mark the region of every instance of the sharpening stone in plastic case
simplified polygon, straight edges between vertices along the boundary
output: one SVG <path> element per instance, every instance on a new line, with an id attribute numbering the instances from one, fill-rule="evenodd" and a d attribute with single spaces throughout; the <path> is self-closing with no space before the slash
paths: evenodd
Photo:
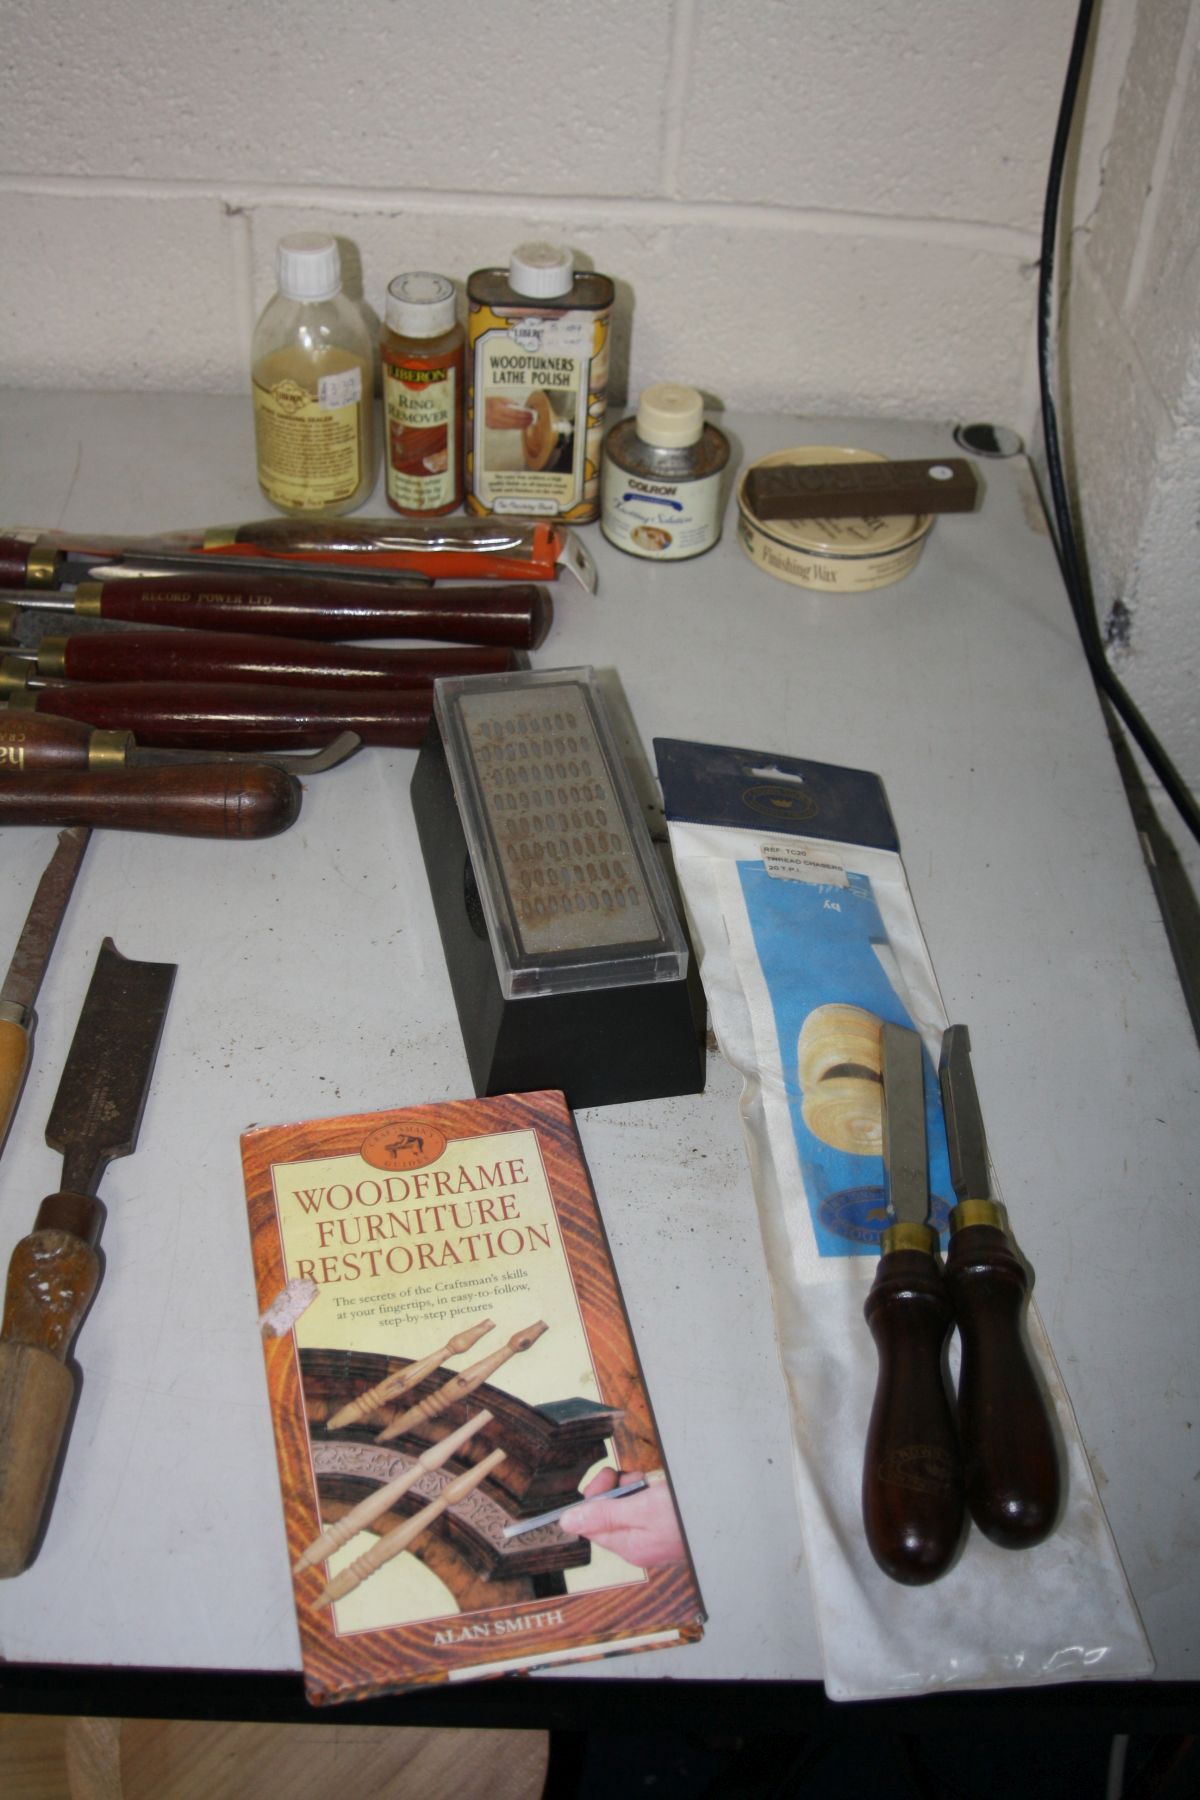
<path id="1" fill-rule="evenodd" d="M 702 990 L 667 880 L 621 758 L 594 674 L 587 668 L 448 678 L 435 684 L 433 717 L 416 765 L 411 791 L 416 823 L 476 1095 L 560 1088 L 573 1108 L 702 1092 L 705 1078 L 705 1010 Z"/>

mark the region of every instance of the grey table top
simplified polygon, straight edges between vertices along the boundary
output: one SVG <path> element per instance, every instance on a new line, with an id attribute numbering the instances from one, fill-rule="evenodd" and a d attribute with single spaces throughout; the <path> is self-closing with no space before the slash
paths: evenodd
<path id="1" fill-rule="evenodd" d="M 1022 458 L 981 464 L 986 493 L 978 514 L 940 519 L 915 572 L 897 586 L 849 599 L 786 586 L 751 566 L 728 527 L 717 549 L 690 564 L 647 566 L 583 531 L 600 571 L 595 597 L 560 579 L 556 624 L 536 666 L 595 666 L 625 711 L 631 746 L 648 767 L 654 735 L 737 744 L 876 770 L 886 783 L 919 916 L 950 1017 L 969 1021 L 992 1152 L 1124 1563 L 1164 1678 L 1193 1681 L 1200 1670 L 1197 1441 L 1197 1048 L 1029 471 Z M 111 933 L 125 954 L 179 963 L 177 985 L 138 1151 L 106 1176 L 105 1279 L 77 1346 L 85 1384 L 51 1528 L 36 1564 L 0 1594 L 0 1655 L 12 1663 L 68 1662 L 273 1671 L 297 1669 L 299 1655 L 261 1363 L 237 1149 L 244 1126 L 471 1092 L 408 799 L 414 752 L 371 750 L 309 784 L 298 823 L 276 840 L 228 845 L 111 832 L 95 835 L 42 992 L 33 1066 L 3 1161 L 0 1252 L 6 1258 L 60 1172 L 41 1135 L 99 940 Z M 714 1056 L 703 1096 L 587 1110 L 579 1122 L 711 1616 L 701 1645 L 589 1666 L 588 1679 L 819 1679 L 820 1665 L 791 1485 L 786 1409 L 732 1073 Z M 248 404 L 234 396 L 8 393 L 0 436 L 0 508 L 8 523 L 142 531 L 259 517 Z M 742 460 L 799 442 L 851 442 L 899 456 L 952 453 L 950 429 L 938 424 L 734 416 L 725 421 Z M 52 828 L 1 828 L 0 945 L 13 943 L 55 835 Z"/>

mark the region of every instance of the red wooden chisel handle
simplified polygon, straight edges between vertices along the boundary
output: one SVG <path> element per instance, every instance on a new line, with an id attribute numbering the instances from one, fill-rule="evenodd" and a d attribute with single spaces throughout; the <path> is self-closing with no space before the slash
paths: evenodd
<path id="1" fill-rule="evenodd" d="M 246 577 L 225 575 L 123 579 L 81 584 L 75 591 L 75 610 L 82 614 L 138 624 L 169 625 L 205 630 L 240 631 L 305 639 L 422 639 L 530 650 L 540 645 L 549 629 L 554 609 L 548 588 L 535 584 L 418 588 L 403 584 L 385 590 L 356 581 L 291 581 L 285 576 L 254 577 L 251 571 Z"/>
<path id="2" fill-rule="evenodd" d="M 366 744 L 417 748 L 427 728 L 432 702 L 430 689 L 338 692 L 236 683 L 176 683 L 147 681 L 56 685 L 15 694 L 9 702 L 10 718 L 22 711 L 40 711 L 106 729 L 133 731 L 140 745 L 166 748 L 251 749 L 287 749 L 321 747 L 343 730 L 355 730 Z"/>
<path id="3" fill-rule="evenodd" d="M 878 1353 L 877 1385 L 869 1424 L 864 1462 L 862 1505 L 867 1542 L 877 1562 L 892 1579 L 907 1585 L 922 1585 L 937 1579 L 949 1566 L 960 1544 L 964 1523 L 963 1479 L 955 1424 L 943 1372 L 943 1352 L 954 1317 L 935 1255 L 923 1249 L 896 1248 L 883 1253 L 864 1310 Z"/>
<path id="4" fill-rule="evenodd" d="M 301 803 L 301 786 L 293 775 L 268 763 L 206 763 L 164 768 L 0 774 L 0 824 L 87 825 L 152 833 L 210 838 L 255 839 L 276 835 L 295 822 Z"/>
<path id="5" fill-rule="evenodd" d="M 248 681 L 297 687 L 364 688 L 430 687 L 437 677 L 505 672 L 515 667 L 516 653 L 505 647 L 462 645 L 394 648 L 288 639 L 249 633 L 156 629 L 102 632 L 44 638 L 37 655 L 38 672 L 47 676 L 62 675 L 73 680 L 109 682 L 119 680 Z"/>

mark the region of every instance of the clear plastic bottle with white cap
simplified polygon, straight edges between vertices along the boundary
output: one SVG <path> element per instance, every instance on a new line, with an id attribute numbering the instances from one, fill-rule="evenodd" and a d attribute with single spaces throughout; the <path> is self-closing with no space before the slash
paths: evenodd
<path id="1" fill-rule="evenodd" d="M 724 498 L 724 474 L 730 455 L 729 441 L 716 426 L 705 422 L 703 398 L 698 389 L 665 381 L 643 389 L 636 414 L 611 426 L 604 443 L 601 530 L 621 550 L 650 560 L 671 561 L 694 557 L 716 545 L 721 533 Z"/>
<path id="2" fill-rule="evenodd" d="M 333 518 L 355 510 L 371 495 L 377 471 L 373 344 L 361 308 L 343 292 L 340 256 L 336 240 L 330 234 L 309 232 L 281 238 L 276 251 L 277 290 L 262 312 L 254 330 L 251 359 L 258 479 L 265 498 L 282 513 L 313 518 Z"/>
<path id="3" fill-rule="evenodd" d="M 467 505 L 474 513 L 546 517 L 578 523 L 597 518 L 599 510 L 599 472 L 609 364 L 609 343 L 614 284 L 608 276 L 576 268 L 569 248 L 533 241 L 515 248 L 506 267 L 476 270 L 468 279 L 468 348 Z"/>

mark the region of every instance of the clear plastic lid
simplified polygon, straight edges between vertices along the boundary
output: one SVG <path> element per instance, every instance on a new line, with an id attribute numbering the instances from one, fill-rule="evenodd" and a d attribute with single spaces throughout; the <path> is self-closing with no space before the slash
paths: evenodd
<path id="1" fill-rule="evenodd" d="M 279 291 L 287 299 L 307 301 L 329 300 L 341 291 L 340 255 L 336 241 L 331 235 L 323 233 L 296 233 L 279 240 L 276 253 L 276 271 Z"/>
<path id="2" fill-rule="evenodd" d="M 503 995 L 517 998 L 682 979 L 688 966 L 686 941 L 666 880 L 616 743 L 599 688 L 590 667 L 443 678 L 435 683 L 434 706 Z"/>
<path id="3" fill-rule="evenodd" d="M 399 275 L 388 286 L 385 307 L 385 322 L 389 330 L 403 337 L 430 338 L 442 335 L 455 325 L 456 305 L 454 285 L 447 277 L 429 272 L 413 272 Z"/>
<path id="4" fill-rule="evenodd" d="M 569 249 L 544 242 L 530 242 L 518 246 L 511 255 L 509 267 L 509 285 L 519 294 L 532 298 L 559 298 L 570 291 L 574 281 L 573 258 Z"/>

